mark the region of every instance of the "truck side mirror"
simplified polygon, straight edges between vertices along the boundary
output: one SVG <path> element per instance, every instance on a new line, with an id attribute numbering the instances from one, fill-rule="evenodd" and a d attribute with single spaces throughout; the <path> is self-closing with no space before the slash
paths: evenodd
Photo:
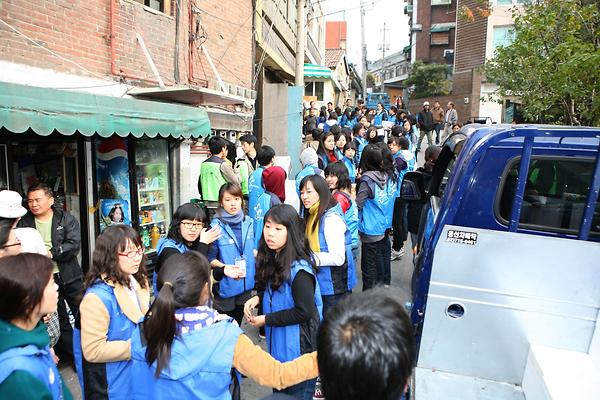
<path id="1" fill-rule="evenodd" d="M 402 183 L 400 189 L 400 196 L 403 201 L 411 202 L 422 201 L 425 199 L 425 193 L 423 177 L 422 173 L 414 171 L 416 172 L 408 172 L 404 175 Z"/>

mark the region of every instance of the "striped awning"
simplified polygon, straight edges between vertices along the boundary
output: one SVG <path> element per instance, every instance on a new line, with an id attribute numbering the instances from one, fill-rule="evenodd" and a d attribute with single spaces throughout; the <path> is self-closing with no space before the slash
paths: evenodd
<path id="1" fill-rule="evenodd" d="M 327 78 L 331 78 L 333 72 L 327 67 L 314 64 L 304 64 L 304 77 Z"/>

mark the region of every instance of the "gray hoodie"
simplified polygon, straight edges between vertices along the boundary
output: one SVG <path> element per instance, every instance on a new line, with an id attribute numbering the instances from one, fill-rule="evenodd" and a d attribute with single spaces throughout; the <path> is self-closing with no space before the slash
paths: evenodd
<path id="1" fill-rule="evenodd" d="M 362 209 L 367 199 L 374 199 L 375 187 L 377 184 L 382 190 L 385 186 L 389 177 L 386 172 L 378 171 L 367 171 L 362 175 L 359 187 L 356 196 L 356 203 L 359 211 Z M 362 241 L 371 243 L 372 242 L 376 242 L 382 239 L 385 235 L 364 235 L 363 233 L 359 232 Z"/>

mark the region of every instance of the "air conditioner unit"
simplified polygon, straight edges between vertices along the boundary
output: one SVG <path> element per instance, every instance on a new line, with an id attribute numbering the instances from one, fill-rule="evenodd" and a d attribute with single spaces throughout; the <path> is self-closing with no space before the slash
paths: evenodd
<path id="1" fill-rule="evenodd" d="M 432 6 L 437 5 L 449 5 L 451 4 L 451 0 L 431 0 L 431 4 Z"/>
<path id="2" fill-rule="evenodd" d="M 444 58 L 451 57 L 454 55 L 454 49 L 445 49 L 444 52 Z"/>

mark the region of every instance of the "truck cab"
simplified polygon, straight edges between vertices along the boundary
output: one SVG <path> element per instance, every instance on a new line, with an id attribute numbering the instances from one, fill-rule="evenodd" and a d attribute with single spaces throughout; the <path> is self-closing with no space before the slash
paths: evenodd
<path id="1" fill-rule="evenodd" d="M 416 246 L 411 317 L 417 333 L 418 359 L 413 379 L 413 391 L 415 399 L 600 399 L 600 283 L 600 207 L 598 203 L 600 184 L 600 129 L 595 128 L 471 124 L 446 140 L 433 169 L 429 185 L 424 188 L 417 173 L 408 173 L 403 181 L 402 198 L 422 204 L 420 229 Z M 405 197 L 406 186 L 418 192 Z"/>

